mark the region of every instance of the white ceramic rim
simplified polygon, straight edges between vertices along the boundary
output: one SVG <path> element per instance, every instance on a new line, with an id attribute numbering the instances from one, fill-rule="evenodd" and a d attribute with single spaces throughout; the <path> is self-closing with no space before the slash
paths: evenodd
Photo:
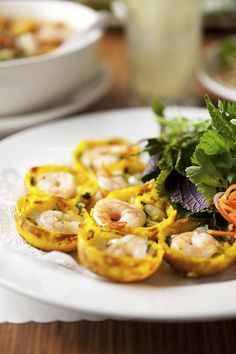
<path id="1" fill-rule="evenodd" d="M 85 274 L 75 273 L 55 265 L 51 265 L 27 255 L 22 256 L 21 252 L 9 251 L 0 253 L 0 284 L 27 296 L 52 305 L 86 314 L 93 314 L 104 318 L 127 319 L 137 319 L 161 321 L 192 321 L 210 319 L 231 318 L 236 316 L 236 305 L 235 300 L 236 280 L 226 281 L 218 283 L 195 284 L 188 280 L 188 286 L 166 286 L 159 287 L 155 285 L 143 283 L 139 285 L 134 284 L 130 285 L 112 283 L 101 279 L 95 281 L 93 277 Z M 150 109 L 127 109 L 121 110 L 101 112 L 88 115 L 78 116 L 78 121 L 74 118 L 69 120 L 51 123 L 35 128 L 31 128 L 3 140 L 0 144 L 0 153 L 5 154 L 2 167 L 8 160 L 7 151 L 17 151 L 17 146 L 23 142 L 27 145 L 31 140 L 33 149 L 38 144 L 36 137 L 47 136 L 44 147 L 47 153 L 47 142 L 49 138 L 57 141 L 61 130 L 65 136 L 66 127 L 77 134 L 80 125 L 82 130 L 91 131 L 91 126 L 95 129 L 93 135 L 100 134 L 95 127 L 100 125 L 103 134 L 109 135 L 114 134 L 116 126 L 111 130 L 114 120 L 118 124 L 128 123 L 126 119 L 130 119 L 129 125 L 132 133 L 152 122 L 150 129 L 154 132 L 154 124 L 150 115 Z M 192 108 L 178 108 L 177 114 L 186 116 L 190 115 L 193 119 L 197 116 L 206 117 L 206 110 Z M 107 123 L 109 128 L 106 132 L 101 124 Z M 29 147 L 21 146 L 21 151 L 28 151 Z M 66 148 L 70 137 L 68 137 L 65 144 L 61 146 Z M 52 139 L 52 132 L 57 132 Z M 50 149 L 54 146 L 51 140 Z"/>
<path id="2" fill-rule="evenodd" d="M 137 290 L 134 284 L 120 284 L 101 281 L 99 289 L 95 288 L 89 290 L 85 289 L 86 283 L 91 287 L 91 279 L 87 280 L 80 277 L 72 272 L 48 264 L 28 256 L 23 255 L 11 251 L 11 253 L 6 255 L 8 259 L 0 259 L 0 264 L 2 271 L 10 264 L 11 260 L 17 263 L 19 277 L 13 277 L 11 280 L 11 273 L 7 270 L 9 279 L 3 278 L 0 269 L 0 285 L 27 297 L 65 310 L 75 311 L 82 315 L 89 315 L 104 319 L 124 319 L 158 321 L 171 321 L 178 322 L 229 319 L 236 317 L 236 307 L 234 294 L 236 289 L 236 281 L 231 281 L 220 283 L 215 283 L 184 286 L 174 286 L 167 289 L 161 289 L 161 294 L 158 293 L 156 288 L 150 289 L 141 288 Z M 70 277 L 70 282 L 74 282 L 74 287 L 70 290 L 76 292 L 78 299 L 74 299 L 69 301 L 59 294 L 60 286 L 58 288 L 53 287 L 47 291 L 42 291 L 43 287 L 38 285 L 37 277 L 30 278 L 33 289 L 28 286 L 28 280 L 22 282 L 20 276 L 21 270 L 23 271 L 32 266 L 34 273 L 45 279 L 47 283 L 52 282 L 55 278 L 67 288 L 68 283 L 64 280 Z M 146 297 L 145 291 L 148 291 L 148 300 Z M 133 306 L 127 308 L 127 304 Z M 172 306 L 175 302 L 174 311 Z M 227 293 L 227 302 L 225 295 Z"/>
<path id="3" fill-rule="evenodd" d="M 74 47 L 63 53 L 57 53 L 57 51 L 46 54 L 39 55 L 34 57 L 14 59 L 0 62 L 0 70 L 7 68 L 22 66 L 37 63 L 48 61 L 69 55 L 70 54 L 78 51 L 83 49 L 96 42 L 101 38 L 103 34 L 103 30 L 96 29 L 81 39 L 81 41 L 75 49 Z M 90 9 L 84 5 L 78 3 L 74 3 L 70 1 L 60 0 L 54 0 L 53 2 L 57 3 L 58 2 L 62 4 L 66 4 L 70 6 L 74 6 L 78 8 L 85 8 L 92 13 L 98 16 L 95 10 Z M 32 1 L 44 2 L 44 3 L 53 1 L 49 0 L 23 0 L 24 3 L 28 2 L 32 4 Z M 20 4 L 20 0 L 15 2 Z M 1 7 L 1 1 L 0 4 Z M 5 1 L 7 0 L 2 0 Z"/>

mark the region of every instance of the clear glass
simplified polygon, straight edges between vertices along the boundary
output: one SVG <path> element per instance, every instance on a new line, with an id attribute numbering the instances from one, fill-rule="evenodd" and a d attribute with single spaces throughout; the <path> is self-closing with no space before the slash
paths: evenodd
<path id="1" fill-rule="evenodd" d="M 132 78 L 132 90 L 142 99 L 147 102 L 157 98 L 169 100 L 182 99 L 192 89 L 199 60 L 199 50 L 201 37 L 202 11 L 202 0 L 125 0 L 128 10 L 127 33 L 130 63 Z"/>

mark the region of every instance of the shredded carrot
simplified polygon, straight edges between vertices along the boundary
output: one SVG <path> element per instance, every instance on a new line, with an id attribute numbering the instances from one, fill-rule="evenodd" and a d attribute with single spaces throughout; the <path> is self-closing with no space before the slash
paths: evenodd
<path id="1" fill-rule="evenodd" d="M 236 232 L 225 231 L 215 230 L 208 230 L 208 233 L 213 236 L 227 236 L 236 237 Z"/>
<path id="2" fill-rule="evenodd" d="M 225 200 L 225 204 L 235 209 L 233 210 L 236 210 L 236 200 Z"/>
<path id="3" fill-rule="evenodd" d="M 232 184 L 224 193 L 220 193 L 215 196 L 214 202 L 215 206 L 221 215 L 230 223 L 229 228 L 229 229 L 234 231 L 225 231 L 213 230 L 209 230 L 208 233 L 214 236 L 229 236 L 236 237 L 236 184 Z"/>
<path id="4" fill-rule="evenodd" d="M 236 191 L 235 191 L 231 193 L 229 199 L 236 199 Z"/>

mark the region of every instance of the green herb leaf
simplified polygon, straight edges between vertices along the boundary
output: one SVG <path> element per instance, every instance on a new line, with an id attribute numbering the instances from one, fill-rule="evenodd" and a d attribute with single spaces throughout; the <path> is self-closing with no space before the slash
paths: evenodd
<path id="1" fill-rule="evenodd" d="M 208 175 L 212 178 L 214 179 L 223 180 L 224 179 L 221 172 L 218 170 L 217 169 L 212 162 L 209 156 L 206 155 L 203 150 L 196 148 L 196 149 L 192 157 L 192 163 L 193 163 L 204 169 L 204 174 Z"/>
<path id="2" fill-rule="evenodd" d="M 220 102 L 219 103 L 219 108 L 216 108 L 211 101 L 208 96 L 205 96 L 205 99 L 207 106 L 209 112 L 212 120 L 213 127 L 219 131 L 222 135 L 232 140 L 235 140 L 236 136 L 236 126 L 235 126 L 231 123 L 230 122 L 231 119 L 227 110 L 224 109 L 228 107 L 226 104 L 226 106 Z"/>
<path id="3" fill-rule="evenodd" d="M 164 114 L 164 108 L 165 108 L 163 104 L 159 101 L 155 101 L 152 105 L 152 108 L 154 112 L 157 116 L 163 116 Z"/>
<path id="4" fill-rule="evenodd" d="M 160 171 L 160 172 L 156 180 L 156 185 L 158 194 L 164 199 L 168 200 L 168 201 L 170 200 L 169 196 L 166 192 L 165 184 L 167 179 L 170 174 L 172 170 L 170 169 L 168 170 L 164 170 Z"/>
<path id="5" fill-rule="evenodd" d="M 85 204 L 80 202 L 76 204 L 76 208 L 78 209 L 78 215 L 82 216 L 83 208 L 85 208 Z"/>
<path id="6" fill-rule="evenodd" d="M 219 131 L 213 130 L 208 130 L 208 131 L 204 133 L 200 140 L 199 144 L 197 145 L 196 149 L 201 149 L 208 155 L 222 154 L 223 153 L 228 152 L 234 147 L 234 143 L 230 140 L 225 138 L 221 135 Z"/>

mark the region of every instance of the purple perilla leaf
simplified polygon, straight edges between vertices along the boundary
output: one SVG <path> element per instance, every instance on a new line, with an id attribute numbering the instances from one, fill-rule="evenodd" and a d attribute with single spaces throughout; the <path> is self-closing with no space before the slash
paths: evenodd
<path id="1" fill-rule="evenodd" d="M 182 175 L 175 173 L 175 176 L 168 181 L 166 188 L 172 202 L 180 204 L 184 208 L 192 212 L 199 212 L 209 208 L 209 206 L 204 195 L 199 192 L 194 184 L 186 177 Z"/>
<path id="2" fill-rule="evenodd" d="M 142 174 L 142 178 L 146 178 L 145 177 L 150 175 L 155 171 L 157 170 L 158 159 L 158 155 L 157 154 L 155 155 L 151 155 L 148 162 L 147 166 L 143 172 Z"/>

